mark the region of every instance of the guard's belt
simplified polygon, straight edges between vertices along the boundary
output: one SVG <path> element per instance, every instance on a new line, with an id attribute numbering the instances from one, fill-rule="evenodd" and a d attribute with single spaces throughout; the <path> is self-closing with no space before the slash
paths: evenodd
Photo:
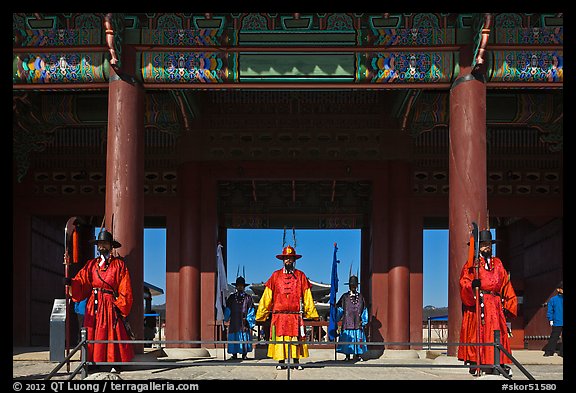
<path id="1" fill-rule="evenodd" d="M 93 288 L 94 293 L 101 292 L 114 295 L 115 297 L 115 292 L 111 290 L 102 288 Z"/>
<path id="2" fill-rule="evenodd" d="M 94 295 L 94 312 L 96 312 L 98 308 L 98 293 L 101 292 L 108 294 L 110 294 L 116 297 L 116 295 L 114 291 L 107 289 L 102 288 L 98 288 L 94 287 L 95 288 L 92 288 Z"/>
<path id="3" fill-rule="evenodd" d="M 499 293 L 494 291 L 480 290 L 480 293 L 484 294 L 488 294 L 500 297 L 502 295 Z"/>
<path id="4" fill-rule="evenodd" d="M 271 312 L 274 314 L 299 314 L 302 312 L 298 311 L 284 311 L 276 310 Z"/>

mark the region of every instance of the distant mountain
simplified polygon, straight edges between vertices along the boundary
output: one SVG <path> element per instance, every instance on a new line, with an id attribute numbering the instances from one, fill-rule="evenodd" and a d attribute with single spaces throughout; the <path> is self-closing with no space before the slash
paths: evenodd
<path id="1" fill-rule="evenodd" d="M 166 303 L 159 305 L 152 305 L 152 312 L 154 312 L 160 314 L 160 317 L 162 321 L 165 321 L 166 317 Z"/>
<path id="2" fill-rule="evenodd" d="M 448 315 L 448 307 L 445 307 L 437 308 L 434 306 L 428 305 L 423 308 L 423 315 L 422 317 L 424 322 L 428 322 L 427 321 L 429 317 L 446 316 Z"/>

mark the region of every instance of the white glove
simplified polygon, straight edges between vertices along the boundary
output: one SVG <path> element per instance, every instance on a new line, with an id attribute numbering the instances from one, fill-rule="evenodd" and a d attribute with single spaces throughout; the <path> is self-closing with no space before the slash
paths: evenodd
<path id="1" fill-rule="evenodd" d="M 550 326 L 553 326 L 553 322 L 551 319 L 550 324 Z"/>

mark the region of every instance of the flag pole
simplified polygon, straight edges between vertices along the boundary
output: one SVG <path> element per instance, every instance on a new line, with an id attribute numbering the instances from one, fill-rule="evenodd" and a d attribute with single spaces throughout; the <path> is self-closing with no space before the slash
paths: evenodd
<path id="1" fill-rule="evenodd" d="M 216 300 L 215 304 L 216 312 L 216 321 L 221 321 L 221 326 L 224 331 L 224 325 L 223 306 L 225 303 L 226 299 L 224 298 L 224 294 L 227 288 L 228 282 L 227 284 L 226 271 L 223 259 L 222 251 L 223 245 L 218 241 L 217 248 L 217 275 Z"/>
<path id="2" fill-rule="evenodd" d="M 335 341 L 337 336 L 337 311 L 336 304 L 337 300 L 336 297 L 338 289 L 338 276 L 337 265 L 339 262 L 337 258 L 337 251 L 338 249 L 336 241 L 334 244 L 334 250 L 333 257 L 331 278 L 330 295 L 330 309 L 328 331 L 328 337 L 330 341 Z"/>

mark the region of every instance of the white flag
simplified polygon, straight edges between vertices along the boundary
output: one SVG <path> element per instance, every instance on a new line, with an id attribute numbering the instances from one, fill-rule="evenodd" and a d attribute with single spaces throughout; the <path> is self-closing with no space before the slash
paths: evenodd
<path id="1" fill-rule="evenodd" d="M 228 286 L 226 274 L 222 253 L 222 245 L 218 243 L 217 250 L 217 271 L 216 294 L 216 301 L 215 305 L 216 309 L 216 321 L 223 321 L 224 317 L 224 311 L 226 299 L 227 287 Z"/>

